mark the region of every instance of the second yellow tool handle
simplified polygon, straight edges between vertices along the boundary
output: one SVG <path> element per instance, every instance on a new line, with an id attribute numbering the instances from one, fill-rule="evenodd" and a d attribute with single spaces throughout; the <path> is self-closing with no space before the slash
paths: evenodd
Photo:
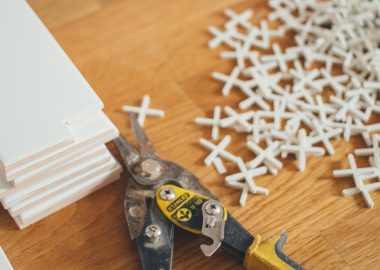
<path id="1" fill-rule="evenodd" d="M 276 235 L 264 241 L 262 239 L 260 235 L 257 235 L 253 243 L 247 251 L 244 261 L 244 268 L 247 270 L 286 270 L 303 269 L 298 265 L 293 267 L 287 262 L 282 258 L 280 257 L 276 251 L 276 245 L 279 245 L 278 248 L 281 249 L 282 245 L 286 238 L 286 234 L 281 235 Z"/>

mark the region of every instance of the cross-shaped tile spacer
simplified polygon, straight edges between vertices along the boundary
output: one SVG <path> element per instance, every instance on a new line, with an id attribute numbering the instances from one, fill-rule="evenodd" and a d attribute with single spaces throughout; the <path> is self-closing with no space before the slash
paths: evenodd
<path id="1" fill-rule="evenodd" d="M 245 67 L 245 59 L 248 59 L 249 57 L 249 52 L 244 50 L 241 45 L 237 45 L 235 49 L 232 51 L 227 51 L 221 52 L 221 58 L 224 59 L 235 59 L 237 63 L 238 68 L 242 71 Z"/>
<path id="2" fill-rule="evenodd" d="M 294 113 L 290 112 L 286 112 L 281 108 L 279 99 L 275 99 L 274 102 L 274 106 L 273 111 L 262 111 L 262 110 L 255 112 L 260 115 L 261 118 L 272 118 L 273 120 L 274 128 L 279 130 L 281 127 L 281 120 L 284 119 L 288 119 L 294 117 Z"/>
<path id="3" fill-rule="evenodd" d="M 255 79 L 257 83 L 257 87 L 262 95 L 266 98 L 269 98 L 273 93 L 274 92 L 278 94 L 283 95 L 285 91 L 278 83 L 281 81 L 282 75 L 281 73 L 273 74 L 269 74 L 267 75 L 262 73 L 255 69 L 249 69 L 250 76 Z"/>
<path id="4" fill-rule="evenodd" d="M 262 109 L 265 110 L 270 110 L 270 106 L 259 93 L 254 92 L 253 90 L 247 87 L 242 87 L 241 89 L 243 93 L 247 96 L 247 98 L 239 103 L 239 108 L 243 110 L 245 110 L 252 106 L 256 104 L 258 106 Z"/>
<path id="5" fill-rule="evenodd" d="M 345 90 L 347 87 L 341 83 L 345 83 L 349 81 L 350 77 L 346 74 L 337 76 L 332 76 L 331 73 L 322 68 L 321 70 L 320 68 L 320 73 L 323 77 L 323 78 L 316 81 L 316 85 L 317 84 L 322 88 L 328 85 L 330 85 L 337 95 L 341 95 Z"/>
<path id="6" fill-rule="evenodd" d="M 340 134 L 342 133 L 342 129 L 332 129 L 326 132 L 325 133 L 324 129 L 316 119 L 314 119 L 312 123 L 313 123 L 314 131 L 316 132 L 316 136 L 311 137 L 309 140 L 310 144 L 313 145 L 317 143 L 322 142 L 326 149 L 329 154 L 332 155 L 335 153 L 334 149 L 330 141 L 330 139 L 336 137 Z"/>
<path id="7" fill-rule="evenodd" d="M 268 72 L 277 67 L 277 63 L 273 61 L 271 62 L 262 63 L 259 59 L 259 54 L 256 52 L 250 52 L 248 56 L 248 58 L 250 61 L 252 65 L 244 70 L 243 73 L 243 74 L 248 76 L 252 74 L 251 71 L 254 70 L 255 70 L 261 74 L 268 76 L 269 74 Z"/>
<path id="8" fill-rule="evenodd" d="M 224 108 L 224 112 L 228 115 L 228 117 L 221 120 L 221 126 L 224 127 L 230 127 L 234 125 L 239 125 L 247 132 L 251 131 L 252 127 L 248 121 L 250 119 L 253 117 L 254 113 L 253 111 L 245 112 L 241 114 L 238 113 L 230 107 L 229 106 L 225 106 Z"/>
<path id="9" fill-rule="evenodd" d="M 263 163 L 269 170 L 273 175 L 276 175 L 278 170 L 280 170 L 283 166 L 283 165 L 279 160 L 275 158 L 276 153 L 275 152 L 279 149 L 280 145 L 279 141 L 274 142 L 271 144 L 265 149 L 263 149 L 252 141 L 251 140 L 247 141 L 247 146 L 251 151 L 255 153 L 256 157 L 252 160 L 247 163 L 248 168 L 255 168 L 259 166 L 259 165 Z"/>
<path id="10" fill-rule="evenodd" d="M 235 48 L 238 44 L 232 37 L 235 31 L 234 31 L 231 29 L 227 29 L 227 31 L 225 32 L 220 31 L 219 29 L 213 26 L 209 27 L 209 32 L 214 35 L 214 38 L 208 42 L 208 46 L 213 49 L 216 48 L 223 43 L 224 43 L 233 48 Z"/>
<path id="11" fill-rule="evenodd" d="M 266 131 L 273 129 L 274 125 L 273 123 L 268 124 L 263 118 L 262 120 L 259 112 L 261 111 L 256 111 L 253 117 L 252 129 L 252 133 L 251 140 L 256 143 L 259 143 L 262 138 L 261 137 L 261 132 Z"/>
<path id="12" fill-rule="evenodd" d="M 214 159 L 213 162 L 212 162 L 218 173 L 222 175 L 223 174 L 227 172 L 227 171 L 226 167 L 225 167 L 223 162 L 220 157 L 218 157 Z"/>
<path id="13" fill-rule="evenodd" d="M 227 135 L 222 140 L 218 145 L 216 145 L 207 140 L 203 138 L 200 139 L 200 144 L 211 151 L 211 152 L 206 158 L 204 161 L 205 165 L 208 166 L 219 156 L 227 160 L 232 162 L 236 162 L 236 156 L 225 150 L 227 146 L 231 141 L 231 136 Z"/>
<path id="14" fill-rule="evenodd" d="M 367 132 L 367 128 L 364 126 L 353 123 L 353 119 L 351 115 L 348 115 L 345 123 L 338 122 L 334 122 L 329 119 L 327 121 L 323 122 L 321 121 L 322 124 L 326 127 L 333 128 L 331 129 L 338 128 L 343 129 L 343 138 L 348 141 L 351 135 L 355 135 Z"/>
<path id="15" fill-rule="evenodd" d="M 306 132 L 304 129 L 300 129 L 298 134 L 297 143 L 296 145 L 292 145 L 286 144 L 281 146 L 281 151 L 284 152 L 295 154 L 297 159 L 297 166 L 298 170 L 303 171 L 305 170 L 306 164 L 306 159 L 308 154 L 314 155 L 315 156 L 319 156 L 324 155 L 325 152 L 323 148 L 319 147 L 311 147 L 309 142 L 307 141 Z"/>
<path id="16" fill-rule="evenodd" d="M 248 169 L 245 165 L 242 159 L 239 157 L 236 161 L 239 168 L 240 172 L 232 175 L 230 175 L 225 178 L 227 187 L 230 187 L 243 190 L 240 200 L 240 206 L 244 206 L 246 202 L 248 191 L 253 194 L 257 194 L 267 196 L 269 193 L 268 189 L 261 187 L 256 185 L 253 178 L 257 176 L 267 174 L 267 167 L 261 167 L 253 169 Z M 245 180 L 245 183 L 239 182 L 241 180 Z"/>
<path id="17" fill-rule="evenodd" d="M 143 126 L 145 121 L 146 116 L 152 116 L 164 118 L 165 114 L 163 110 L 154 109 L 150 109 L 149 107 L 150 101 L 150 96 L 145 94 L 142 100 L 141 107 L 140 107 L 125 105 L 122 108 L 123 111 L 129 113 L 134 113 L 138 114 L 138 116 L 137 120 L 140 126 Z"/>
<path id="18" fill-rule="evenodd" d="M 354 188 L 349 188 L 342 190 L 342 196 L 351 196 L 358 193 L 361 193 L 364 199 L 367 206 L 371 208 L 374 204 L 369 192 L 380 188 L 380 182 L 369 184 L 365 185 L 364 181 L 372 178 L 377 176 L 375 170 L 377 168 L 358 168 L 354 158 L 353 154 L 349 154 L 348 157 L 350 169 L 340 170 L 334 170 L 333 173 L 334 177 L 343 177 L 352 176 L 355 186 Z"/>
<path id="19" fill-rule="evenodd" d="M 294 68 L 289 71 L 295 80 L 295 82 L 293 86 L 293 91 L 297 92 L 300 91 L 304 91 L 306 87 L 319 92 L 321 91 L 321 89 L 320 85 L 316 83 L 315 79 L 319 76 L 319 70 L 315 69 L 308 72 L 304 71 L 301 64 L 297 59 L 294 63 Z"/>
<path id="20" fill-rule="evenodd" d="M 224 12 L 230 19 L 229 21 L 224 24 L 226 25 L 224 25 L 226 29 L 235 28 L 238 26 L 241 26 L 249 30 L 250 29 L 254 26 L 248 21 L 252 18 L 253 14 L 252 10 L 246 10 L 239 14 L 238 14 L 230 9 L 225 9 Z"/>
<path id="21" fill-rule="evenodd" d="M 290 52 L 283 54 L 281 51 L 281 49 L 278 43 L 273 43 L 272 47 L 273 53 L 273 55 L 265 55 L 260 58 L 264 62 L 276 62 L 281 72 L 287 72 L 288 68 L 287 61 L 292 61 L 296 59 L 297 55 L 293 53 L 288 53 Z"/>
<path id="22" fill-rule="evenodd" d="M 361 111 L 358 107 L 358 96 L 354 96 L 350 98 L 347 100 L 342 100 L 342 99 L 332 95 L 330 97 L 330 101 L 335 104 L 338 108 L 338 109 L 334 117 L 337 121 L 345 121 L 348 114 L 348 113 L 352 113 L 353 115 L 361 120 L 366 121 L 366 114 Z"/>
<path id="23" fill-rule="evenodd" d="M 212 126 L 212 136 L 211 136 L 213 140 L 217 140 L 219 135 L 219 128 L 221 124 L 221 107 L 219 106 L 214 107 L 213 118 L 206 118 L 198 117 L 195 119 L 195 123 L 200 124 L 198 125 Z"/>
<path id="24" fill-rule="evenodd" d="M 218 72 L 213 72 L 212 75 L 213 78 L 219 81 L 224 82 L 224 87 L 223 85 L 222 92 L 223 96 L 228 96 L 230 93 L 233 87 L 237 85 L 238 77 L 240 73 L 240 69 L 237 67 L 235 67 L 229 76 Z"/>
<path id="25" fill-rule="evenodd" d="M 376 134 L 372 134 L 372 148 L 363 148 L 355 149 L 354 151 L 355 155 L 360 156 L 372 156 L 373 158 L 374 166 L 378 168 L 380 168 L 380 149 L 379 145 L 380 135 Z"/>

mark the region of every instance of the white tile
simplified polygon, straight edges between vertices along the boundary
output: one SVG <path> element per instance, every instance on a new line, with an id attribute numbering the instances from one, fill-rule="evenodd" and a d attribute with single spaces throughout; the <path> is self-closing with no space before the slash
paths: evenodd
<path id="1" fill-rule="evenodd" d="M 112 158 L 101 165 L 96 168 L 89 170 L 78 176 L 59 183 L 53 186 L 48 189 L 43 190 L 14 203 L 8 208 L 9 213 L 14 217 L 28 210 L 39 206 L 49 202 L 50 200 L 54 200 L 54 197 L 58 197 L 64 192 L 70 189 L 74 189 L 79 186 L 86 182 L 91 181 L 99 175 L 106 173 L 110 174 L 115 167 L 116 161 Z M 111 157 L 110 153 L 108 157 Z"/>
<path id="2" fill-rule="evenodd" d="M 49 189 L 60 183 L 64 182 L 81 175 L 91 170 L 95 169 L 105 163 L 111 160 L 111 156 L 110 154 L 104 145 L 85 151 L 87 152 L 78 157 L 81 161 L 78 162 L 78 164 L 67 169 L 62 171 L 40 179 L 36 182 L 32 184 L 22 187 L 16 187 L 9 190 L 2 196 L 1 202 L 4 208 L 11 207 L 12 204 L 25 198 L 34 195 L 38 192 Z"/>
<path id="3" fill-rule="evenodd" d="M 13 270 L 13 268 L 8 259 L 5 253 L 1 247 L 0 245 L 0 269 L 3 270 Z"/>
<path id="4" fill-rule="evenodd" d="M 77 201 L 101 188 L 119 179 L 120 177 L 121 168 L 119 164 L 116 164 L 110 175 L 110 172 L 104 173 L 90 180 L 83 183 L 79 186 L 76 186 L 75 188 L 67 190 L 56 196 L 51 200 L 26 211 L 14 218 L 16 222 L 20 229 L 24 228 L 44 218 Z"/>
<path id="5" fill-rule="evenodd" d="M 118 130 L 103 112 L 99 111 L 90 117 L 73 125 L 70 126 L 70 131 L 73 135 L 75 139 L 74 144 L 69 145 L 51 152 L 44 156 L 33 160 L 32 161 L 17 168 L 6 172 L 6 181 L 12 181 L 32 171 L 50 168 L 51 169 L 55 167 L 51 164 L 53 163 L 58 164 L 68 157 L 67 156 L 76 151 L 96 145 L 103 144 L 113 139 L 119 135 Z M 1 189 L 1 182 L 0 184 L 0 191 Z"/>
<path id="6" fill-rule="evenodd" d="M 53 37 L 25 1 L 21 0 L 0 0 L 0 72 L 1 76 L 0 85 L 0 122 L 3 130 L 0 134 L 0 159 L 4 170 L 9 170 L 42 156 L 55 149 L 74 143 L 74 137 L 68 128 L 69 124 L 80 120 L 102 109 L 103 104 L 77 69 Z"/>

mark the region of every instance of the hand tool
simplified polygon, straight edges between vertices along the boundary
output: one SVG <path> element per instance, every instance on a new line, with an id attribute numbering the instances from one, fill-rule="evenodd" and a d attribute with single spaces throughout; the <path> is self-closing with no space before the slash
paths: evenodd
<path id="1" fill-rule="evenodd" d="M 199 179 L 193 174 L 179 165 L 171 161 L 163 160 L 157 155 L 152 144 L 142 128 L 138 123 L 135 115 L 131 113 L 131 126 L 136 139 L 137 148 L 133 147 L 122 135 L 113 141 L 120 153 L 130 179 L 127 186 L 125 201 L 125 212 L 131 238 L 136 242 L 140 258 L 141 268 L 145 270 L 166 270 L 171 269 L 172 263 L 174 232 L 174 227 L 177 226 L 189 232 L 207 239 L 200 247 L 206 256 L 211 256 L 220 248 L 228 252 L 242 262 L 245 269 L 252 270 L 276 269 L 280 270 L 303 269 L 302 267 L 284 254 L 282 249 L 287 237 L 286 233 L 274 236 L 264 241 L 259 235 L 253 236 L 240 225 L 227 211 L 218 198 L 200 184 Z"/>

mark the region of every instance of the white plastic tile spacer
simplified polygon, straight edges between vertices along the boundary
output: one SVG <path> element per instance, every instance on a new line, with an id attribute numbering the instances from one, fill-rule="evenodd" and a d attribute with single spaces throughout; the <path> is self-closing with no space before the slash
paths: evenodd
<path id="1" fill-rule="evenodd" d="M 292 69 L 288 72 L 294 77 L 292 78 L 296 79 L 294 84 L 293 87 L 293 91 L 297 92 L 300 91 L 304 91 L 304 89 L 310 89 L 319 92 L 321 92 L 321 86 L 317 83 L 316 79 L 319 75 L 319 71 L 320 70 L 314 69 L 310 71 L 304 71 L 301 64 L 297 59 L 295 62 L 294 60 L 294 69 Z"/>
<path id="2" fill-rule="evenodd" d="M 224 59 L 232 59 L 236 60 L 237 65 L 240 70 L 243 70 L 245 67 L 245 60 L 249 58 L 249 52 L 244 49 L 241 45 L 237 45 L 235 49 L 232 51 L 227 51 L 221 52 L 221 58 Z"/>
<path id="3" fill-rule="evenodd" d="M 214 159 L 213 162 L 212 162 L 216 169 L 218 173 L 222 175 L 223 174 L 227 172 L 227 170 L 225 166 L 224 165 L 223 160 L 222 162 L 221 158 L 218 157 Z"/>
<path id="4" fill-rule="evenodd" d="M 353 154 L 349 154 L 348 157 L 350 169 L 340 170 L 334 170 L 333 174 L 335 178 L 336 177 L 341 177 L 352 176 L 355 186 L 354 188 L 348 188 L 343 190 L 342 193 L 343 196 L 351 196 L 356 194 L 361 193 L 365 202 L 368 208 L 372 208 L 374 204 L 369 192 L 380 188 L 380 182 L 369 184 L 365 185 L 364 181 L 368 180 L 377 176 L 375 169 L 377 168 L 358 168 L 356 164 L 355 159 Z"/>
<path id="5" fill-rule="evenodd" d="M 218 156 L 232 162 L 236 162 L 236 156 L 232 154 L 226 150 L 225 149 L 227 146 L 231 141 L 231 136 L 227 135 L 221 141 L 218 145 L 216 145 L 203 138 L 200 139 L 199 143 L 206 148 L 210 150 L 211 150 L 211 152 L 206 158 L 204 161 L 205 165 L 208 166 L 212 164 L 212 163 Z"/>
<path id="6" fill-rule="evenodd" d="M 288 52 L 284 54 L 281 51 L 281 49 L 278 43 L 273 43 L 272 47 L 273 51 L 273 55 L 265 55 L 260 58 L 264 62 L 275 62 L 278 66 L 281 71 L 282 72 L 286 72 L 288 71 L 288 67 L 287 62 L 295 60 L 297 57 L 297 55 L 293 53 Z"/>
<path id="7" fill-rule="evenodd" d="M 281 127 L 281 120 L 284 119 L 289 119 L 295 116 L 295 114 L 291 112 L 286 112 L 281 108 L 280 101 L 279 99 L 275 99 L 274 102 L 274 107 L 273 111 L 261 111 L 255 112 L 260 115 L 261 118 L 272 118 L 273 120 L 274 128 L 279 130 Z"/>
<path id="8" fill-rule="evenodd" d="M 348 113 L 352 113 L 353 115 L 361 120 L 366 120 L 366 116 L 363 112 L 359 110 L 358 106 L 358 96 L 354 96 L 348 99 L 349 100 L 344 100 L 335 96 L 331 95 L 330 97 L 330 101 L 335 104 L 338 108 L 338 109 L 335 115 L 334 114 L 334 119 L 338 121 L 345 121 L 348 114 Z"/>
<path id="9" fill-rule="evenodd" d="M 298 135 L 297 141 L 297 145 L 282 145 L 281 147 L 281 151 L 284 152 L 295 154 L 297 159 L 297 166 L 298 170 L 303 171 L 305 170 L 306 166 L 306 159 L 308 154 L 314 155 L 315 156 L 319 156 L 324 155 L 325 151 L 323 148 L 319 147 L 311 147 L 309 142 L 307 141 L 306 132 L 304 129 L 300 129 Z"/>
<path id="10" fill-rule="evenodd" d="M 270 106 L 259 93 L 255 93 L 253 90 L 249 89 L 241 88 L 242 92 L 247 96 L 247 98 L 239 103 L 239 107 L 240 109 L 245 110 L 249 108 L 254 105 L 256 105 L 260 107 L 261 109 L 266 110 L 270 110 Z"/>
<path id="11" fill-rule="evenodd" d="M 261 175 L 267 174 L 267 167 L 260 167 L 253 169 L 248 169 L 245 165 L 242 159 L 239 157 L 236 161 L 239 168 L 240 172 L 232 175 L 230 175 L 225 178 L 227 187 L 230 187 L 243 190 L 242 195 L 240 202 L 241 206 L 245 205 L 247 194 L 247 190 L 244 191 L 244 189 L 248 189 L 249 192 L 256 194 L 267 196 L 269 193 L 268 189 L 261 187 L 257 186 L 254 181 L 254 177 Z M 246 182 L 238 182 L 243 179 Z"/>
<path id="12" fill-rule="evenodd" d="M 283 165 L 279 160 L 275 158 L 275 151 L 279 149 L 280 145 L 279 141 L 274 142 L 265 149 L 263 149 L 252 141 L 248 140 L 250 141 L 247 141 L 247 146 L 251 151 L 255 153 L 256 157 L 252 160 L 247 163 L 248 168 L 255 168 L 262 164 L 263 164 L 268 168 L 271 173 L 275 175 L 277 174 L 277 170 L 282 169 Z M 270 170 L 273 169 L 275 170 Z"/>
<path id="13" fill-rule="evenodd" d="M 355 155 L 360 156 L 372 156 L 373 158 L 373 166 L 380 168 L 380 150 L 379 143 L 380 135 L 376 134 L 373 134 L 372 137 L 372 148 L 363 148 L 355 149 L 354 151 Z"/>
<path id="14" fill-rule="evenodd" d="M 240 69 L 237 67 L 235 67 L 231 73 L 230 76 L 217 72 L 213 72 L 212 75 L 213 78 L 224 83 L 224 85 L 222 89 L 222 92 L 223 96 L 228 96 L 230 93 L 233 87 L 237 85 L 237 83 L 238 77 L 240 73 Z"/>
<path id="15" fill-rule="evenodd" d="M 229 116 L 228 117 L 221 120 L 221 126 L 224 127 L 231 127 L 236 124 L 240 125 L 244 130 L 248 132 L 251 131 L 252 127 L 249 123 L 248 120 L 252 119 L 254 113 L 250 111 L 251 112 L 245 112 L 241 114 L 238 113 L 230 107 L 225 105 L 224 109 L 225 113 Z"/>
<path id="16" fill-rule="evenodd" d="M 321 79 L 317 80 L 317 84 L 318 84 L 322 87 L 324 87 L 328 85 L 330 85 L 333 90 L 334 90 L 336 94 L 340 95 L 341 94 L 345 91 L 346 87 L 346 86 L 343 85 L 343 83 L 347 83 L 349 81 L 350 77 L 347 75 L 332 76 L 331 73 L 324 69 L 320 69 L 320 72 L 323 77 L 323 79 Z"/>
<path id="17" fill-rule="evenodd" d="M 259 54 L 256 52 L 250 52 L 248 56 L 248 58 L 250 61 L 252 66 L 246 68 L 243 72 L 243 74 L 248 76 L 252 74 L 252 70 L 255 70 L 261 74 L 268 76 L 269 74 L 268 72 L 272 70 L 277 67 L 277 63 L 273 61 L 271 62 L 262 63 L 259 59 Z"/>
<path id="18" fill-rule="evenodd" d="M 336 137 L 340 134 L 342 133 L 342 129 L 333 129 L 326 132 L 325 132 L 323 128 L 318 121 L 314 119 L 313 121 L 314 131 L 315 131 L 317 135 L 309 139 L 310 144 L 313 145 L 317 143 L 322 142 L 326 149 L 329 154 L 332 155 L 335 153 L 334 149 L 330 141 L 330 139 Z"/>
<path id="19" fill-rule="evenodd" d="M 233 36 L 234 32 L 232 29 L 230 29 L 225 32 L 220 31 L 219 29 L 213 26 L 211 26 L 209 27 L 209 31 L 213 36 L 214 34 L 214 38 L 208 42 L 208 46 L 212 49 L 216 48 L 219 46 L 224 43 L 225 44 L 233 48 L 235 48 L 238 44 L 238 42 L 237 42 L 232 39 L 232 34 Z"/>
<path id="20" fill-rule="evenodd" d="M 260 92 L 265 98 L 269 98 L 273 93 L 273 92 L 278 94 L 283 95 L 285 91 L 284 90 L 278 83 L 280 82 L 282 76 L 280 73 L 274 74 L 269 74 L 269 75 L 262 73 L 255 69 L 250 69 L 249 71 L 251 76 L 257 81 L 257 86 Z"/>
<path id="21" fill-rule="evenodd" d="M 263 118 L 262 120 L 259 112 L 261 112 L 259 111 L 257 112 L 255 112 L 253 117 L 252 132 L 251 140 L 256 143 L 259 143 L 261 140 L 261 133 L 264 131 L 269 130 L 274 128 L 274 124 L 270 123 L 269 125 Z"/>
<path id="22" fill-rule="evenodd" d="M 261 38 L 261 40 L 255 39 L 251 41 L 253 45 L 262 49 L 268 49 L 270 44 L 270 39 L 268 25 L 266 20 L 264 19 L 263 18 L 260 22 L 260 26 L 259 31 Z"/>
<path id="23" fill-rule="evenodd" d="M 155 109 L 151 109 L 149 108 L 150 100 L 150 96 L 145 94 L 142 100 L 141 107 L 137 107 L 133 106 L 125 105 L 122 108 L 123 111 L 129 113 L 136 113 L 138 116 L 137 120 L 141 127 L 142 125 L 143 127 L 145 120 L 146 116 L 151 116 L 163 118 L 165 116 L 165 112 L 162 110 Z"/>
<path id="24" fill-rule="evenodd" d="M 211 126 L 212 126 L 212 136 L 211 136 L 213 140 L 217 140 L 219 136 L 219 128 L 221 124 L 221 107 L 219 106 L 214 107 L 213 118 L 206 118 L 198 117 L 195 119 L 195 123 L 200 125 Z"/>
<path id="25" fill-rule="evenodd" d="M 251 23 L 250 24 L 249 19 L 251 19 L 253 15 L 253 11 L 251 10 L 246 10 L 239 14 L 238 14 L 230 9 L 225 9 L 224 12 L 229 18 L 230 19 L 227 23 L 226 21 L 225 25 L 224 25 L 226 29 L 237 28 L 235 27 L 240 26 L 249 30 L 250 29 L 253 27 Z"/>

